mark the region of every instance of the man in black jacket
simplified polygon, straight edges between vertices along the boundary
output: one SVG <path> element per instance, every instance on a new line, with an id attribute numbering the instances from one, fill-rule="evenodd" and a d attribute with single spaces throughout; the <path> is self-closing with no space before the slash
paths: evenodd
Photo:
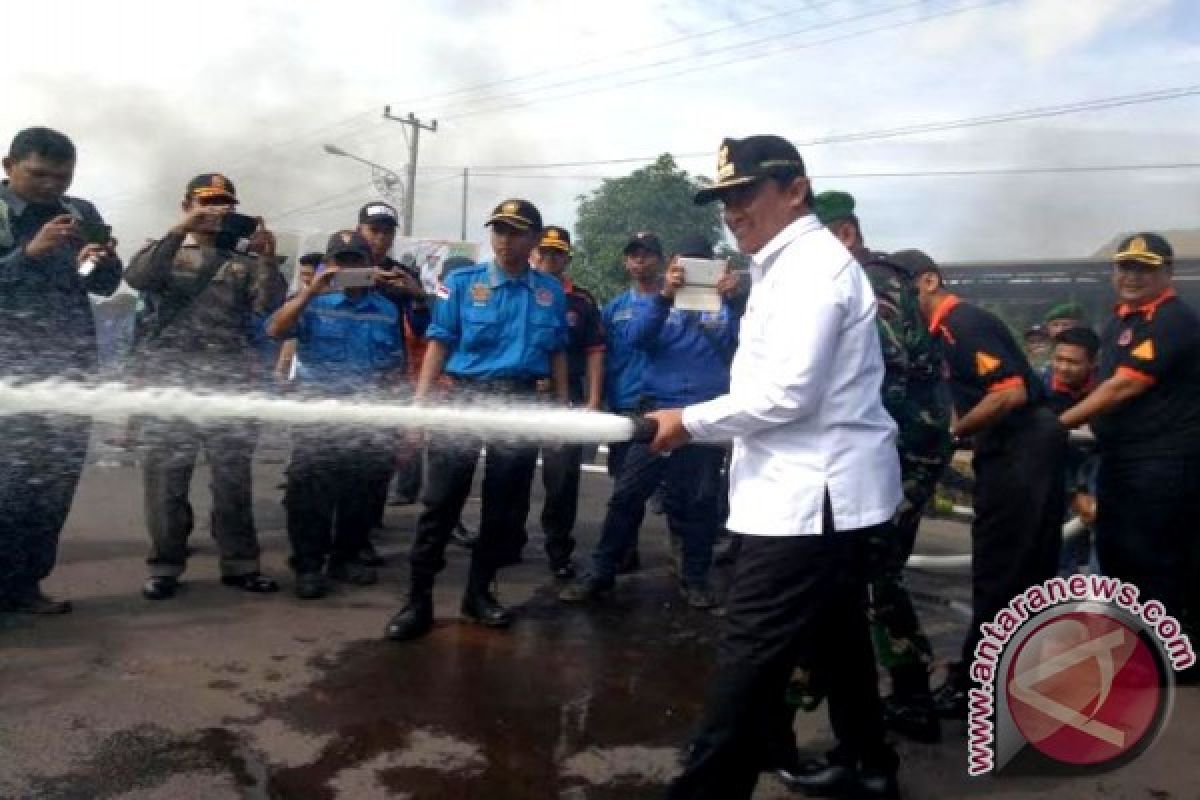
<path id="1" fill-rule="evenodd" d="M 112 295 L 121 281 L 121 265 L 99 213 L 85 200 L 65 196 L 74 174 L 76 155 L 73 143 L 63 134 L 47 128 L 31 128 L 17 133 L 3 162 L 6 178 L 0 186 L 0 372 L 10 380 L 77 379 L 86 376 L 96 368 L 97 351 L 94 322 L 88 294 Z M 0 611 L 32 613 L 66 613 L 71 604 L 50 599 L 40 592 L 40 583 L 54 568 L 59 534 L 67 516 L 85 458 L 91 422 L 87 417 L 41 414 L 24 414 L 6 418 L 0 433 L 0 593 Z"/>

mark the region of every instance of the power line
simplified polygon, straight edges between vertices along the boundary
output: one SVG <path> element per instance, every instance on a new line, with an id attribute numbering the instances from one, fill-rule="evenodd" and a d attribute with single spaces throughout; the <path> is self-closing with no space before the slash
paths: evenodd
<path id="1" fill-rule="evenodd" d="M 532 105 L 663 80 L 728 65 L 773 57 L 785 52 L 812 48 L 873 33 L 889 31 L 1012 1 L 1008 0 L 986 0 L 969 6 L 946 9 L 909 20 L 903 20 L 826 38 L 744 55 L 718 62 L 694 65 L 671 72 L 641 77 L 609 85 L 587 88 L 568 93 L 546 96 L 541 95 L 521 100 L 526 91 L 484 99 L 485 104 L 513 99 L 495 106 L 484 106 L 440 115 L 445 122 L 479 114 L 493 113 Z M 925 0 L 916 1 L 812 26 L 802 29 L 712 51 L 704 57 L 732 49 L 739 49 L 782 38 L 788 38 L 815 30 L 840 26 L 872 17 L 887 15 L 910 8 L 925 5 Z M 689 56 L 663 60 L 652 64 L 618 70 L 604 75 L 553 84 L 536 89 L 540 93 L 547 89 L 669 65 L 684 60 L 692 60 Z"/>
<path id="2" fill-rule="evenodd" d="M 1127 172 L 1179 170 L 1200 168 L 1200 162 L 1173 162 L 1171 163 L 1100 165 L 1076 165 L 1021 167 L 972 168 L 937 170 L 828 173 L 809 175 L 813 180 L 834 180 L 864 178 L 923 178 L 1020 175 Z M 621 174 L 538 174 L 479 171 L 472 170 L 471 177 L 528 180 L 601 180 L 625 177 Z"/>
<path id="3" fill-rule="evenodd" d="M 798 147 L 803 147 L 896 138 L 915 134 L 941 132 L 988 125 L 1097 111 L 1120 107 L 1178 99 L 1200 94 L 1200 84 L 1151 90 L 1132 94 L 1106 97 L 1055 105 L 1034 107 L 933 123 L 923 123 L 897 127 L 836 134 L 793 142 Z M 652 162 L 660 156 L 649 156 L 525 164 L 493 165 L 469 165 L 473 172 L 532 170 L 596 166 Z M 670 154 L 677 160 L 712 157 L 712 150 Z"/>
<path id="4" fill-rule="evenodd" d="M 287 217 L 304 213 L 313 213 L 324 210 L 343 200 L 356 193 L 362 193 L 364 189 L 371 188 L 371 184 L 358 181 L 352 186 L 346 189 L 323 197 L 311 202 L 281 212 L 262 215 L 271 222 Z"/>
<path id="5" fill-rule="evenodd" d="M 548 76 L 597 63 L 606 62 L 636 54 L 669 48 L 692 40 L 709 37 L 732 30 L 749 27 L 775 19 L 813 11 L 835 4 L 840 0 L 826 0 L 818 3 L 807 3 L 805 8 L 791 9 L 767 15 L 743 22 L 705 31 L 694 33 L 656 44 L 637 47 L 576 62 L 572 64 L 467 86 L 445 92 L 432 94 L 401 101 L 398 105 L 415 105 L 437 100 L 445 100 L 451 97 L 492 88 L 509 83 L 516 83 Z"/>

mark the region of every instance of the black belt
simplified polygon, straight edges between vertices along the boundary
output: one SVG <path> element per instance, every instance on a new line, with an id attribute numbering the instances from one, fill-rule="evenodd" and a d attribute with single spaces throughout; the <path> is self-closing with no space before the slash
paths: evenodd
<path id="1" fill-rule="evenodd" d="M 465 389 L 476 392 L 492 394 L 528 394 L 537 392 L 539 378 L 491 378 L 487 379 L 450 376 L 453 378 L 455 387 Z"/>

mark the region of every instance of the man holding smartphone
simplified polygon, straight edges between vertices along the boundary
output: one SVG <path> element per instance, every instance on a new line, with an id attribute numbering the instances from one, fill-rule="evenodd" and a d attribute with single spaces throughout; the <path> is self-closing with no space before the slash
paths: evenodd
<path id="1" fill-rule="evenodd" d="M 142 292 L 150 309 L 130 358 L 133 379 L 149 385 L 173 385 L 204 389 L 245 390 L 253 384 L 257 357 L 253 342 L 254 320 L 264 318 L 280 306 L 288 287 L 274 259 L 259 259 L 237 252 L 254 234 L 255 219 L 234 213 L 238 201 L 234 185 L 222 174 L 210 173 L 197 176 L 188 183 L 182 207 L 183 216 L 162 239 L 147 244 L 133 259 L 124 277 L 130 286 Z M 192 473 L 201 447 L 205 448 L 212 471 L 212 534 L 218 545 L 223 586 L 254 592 L 277 592 L 277 583 L 260 573 L 258 541 L 252 514 L 252 459 L 257 437 L 254 420 L 226 420 L 197 423 L 181 418 L 146 418 L 138 426 L 144 466 L 144 507 L 151 540 L 150 576 L 142 591 L 149 600 L 173 597 L 186 564 L 193 515 L 188 496 Z"/>
<path id="2" fill-rule="evenodd" d="M 96 368 L 97 346 L 89 294 L 112 295 L 120 283 L 121 269 L 111 238 L 86 244 L 81 227 L 105 225 L 96 209 L 85 200 L 64 196 L 75 174 L 76 150 L 69 138 L 54 130 L 39 127 L 23 130 L 14 137 L 3 165 L 7 177 L 0 185 L 0 357 L 6 379 L 84 378 Z M 0 572 L 0 611 L 49 614 L 69 612 L 70 603 L 50 599 L 40 591 L 40 583 L 54 569 L 58 538 L 66 518 L 84 462 L 91 420 L 75 416 L 24 414 L 6 418 L 0 433 Z"/>
<path id="3" fill-rule="evenodd" d="M 375 260 L 369 242 L 356 231 L 341 231 L 330 237 L 323 265 L 312 283 L 302 288 L 269 319 L 265 331 L 276 339 L 296 338 L 299 364 L 297 383 L 300 391 L 320 397 L 361 396 L 386 390 L 405 371 L 406 357 L 399 316 L 406 315 L 412 328 L 423 333 L 429 315 L 410 306 L 402 312 L 380 289 L 397 278 L 390 271 L 374 268 L 372 286 L 337 288 L 347 274 L 358 276 Z M 296 594 L 303 599 L 321 598 L 328 590 L 327 579 L 354 585 L 370 585 L 377 581 L 376 571 L 362 560 L 362 552 L 378 513 L 370 501 L 384 494 L 392 473 L 395 436 L 386 432 L 306 426 L 296 428 L 292 457 L 288 467 L 285 500 L 288 533 L 293 553 L 291 565 L 297 575 Z"/>

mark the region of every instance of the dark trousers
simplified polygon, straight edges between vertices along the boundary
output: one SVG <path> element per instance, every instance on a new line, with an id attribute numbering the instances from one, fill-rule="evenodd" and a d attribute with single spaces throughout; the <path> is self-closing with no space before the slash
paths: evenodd
<path id="1" fill-rule="evenodd" d="M 86 417 L 21 414 L 4 418 L 0 444 L 0 595 L 19 597 L 35 590 L 40 582 L 50 574 L 55 564 L 60 533 L 67 517 L 85 459 L 91 423 Z"/>
<path id="2" fill-rule="evenodd" d="M 287 510 L 287 529 L 292 551 L 291 568 L 298 573 L 320 572 L 326 565 L 355 561 L 366 542 L 369 531 L 375 523 L 377 511 L 370 501 L 382 493 L 385 497 L 391 473 L 393 436 L 370 432 L 345 432 L 341 434 L 315 430 L 298 430 L 294 435 L 292 456 L 288 468 L 284 503 Z"/>
<path id="3" fill-rule="evenodd" d="M 537 447 L 499 442 L 488 442 L 482 489 L 482 506 L 478 543 L 473 547 L 468 589 L 485 589 L 501 566 L 515 562 L 524 543 L 533 474 L 536 466 Z M 426 596 L 431 593 L 435 577 L 445 565 L 444 553 L 451 533 L 458 522 L 470 491 L 482 442 L 474 438 L 435 436 L 430 438 L 426 451 L 427 468 L 422 500 L 425 507 L 418 519 L 416 535 L 411 552 L 411 591 L 414 596 Z"/>
<path id="4" fill-rule="evenodd" d="M 370 517 L 370 527 L 382 526 L 388 498 L 388 493 L 395 470 L 394 462 L 389 458 L 386 468 L 386 475 L 382 484 L 375 483 L 368 488 L 364 488 L 360 494 L 360 501 L 366 506 L 365 513 Z"/>
<path id="5" fill-rule="evenodd" d="M 187 557 L 187 540 L 193 528 L 194 518 L 189 498 L 191 480 L 200 449 L 204 448 L 211 471 L 212 510 L 210 520 L 211 532 L 220 552 L 220 569 L 223 576 L 238 576 L 258 571 L 260 551 L 252 512 L 252 459 L 257 440 L 257 427 L 253 421 L 194 423 L 181 419 L 150 418 L 139 421 L 138 428 L 143 461 L 144 483 L 144 512 L 151 540 L 151 551 L 147 561 L 152 577 L 176 577 L 184 573 Z"/>
<path id="6" fill-rule="evenodd" d="M 1183 621 L 1191 633 L 1200 632 L 1200 620 L 1191 595 L 1200 576 L 1195 556 L 1200 525 L 1200 458 L 1121 459 L 1106 453 L 1102 459 L 1098 475 L 1097 547 L 1101 570 L 1106 574 L 1134 584 L 1141 590 L 1140 603 L 1157 598 L 1169 614 Z"/>
<path id="7" fill-rule="evenodd" d="M 395 496 L 399 499 L 415 502 L 419 495 L 422 481 L 423 459 L 421 452 L 417 451 L 397 461 L 395 470 L 396 476 Z"/>
<path id="8" fill-rule="evenodd" d="M 623 555 L 635 544 L 646 502 L 662 482 L 665 486 L 666 498 L 664 505 L 672 533 L 679 535 L 683 545 L 683 579 L 688 585 L 702 585 L 706 582 L 712 558 L 713 545 L 723 522 L 719 517 L 721 482 L 720 470 L 724 457 L 723 448 L 706 445 L 688 444 L 666 455 L 654 454 L 646 443 L 634 443 L 629 448 L 613 488 L 600 538 L 593 556 L 593 575 L 603 581 L 613 580 Z"/>
<path id="9" fill-rule="evenodd" d="M 1066 456 L 1067 434 L 1049 409 L 1041 408 L 1024 412 L 976 438 L 973 466 L 975 475 L 974 506 L 975 517 L 972 526 L 972 599 L 973 615 L 962 650 L 963 665 L 969 669 L 980 634 L 980 624 L 992 621 L 995 615 L 1019 593 L 1056 575 L 1064 513 L 1063 463 Z"/>
<path id="10" fill-rule="evenodd" d="M 913 550 L 924 507 L 908 508 L 891 522 L 878 528 L 878 535 L 871 537 L 868 562 L 869 592 L 869 614 L 879 665 L 891 671 L 893 688 L 897 695 L 905 697 L 928 694 L 928 666 L 932 660 L 932 647 L 922 631 L 916 611 L 904 582 L 905 565 Z"/>
<path id="11" fill-rule="evenodd" d="M 545 536 L 545 552 L 552 569 L 568 563 L 575 548 L 575 541 L 572 534 L 576 522 L 580 487 L 583 450 L 581 445 L 558 445 L 542 447 L 542 479 L 545 496 L 541 516 L 541 526 Z"/>
<path id="12" fill-rule="evenodd" d="M 885 770 L 894 766 L 894 756 L 885 744 L 881 705 L 865 611 L 865 582 L 862 572 L 863 550 L 870 530 L 835 532 L 828 516 L 824 535 L 777 537 L 742 535 L 742 546 L 734 568 L 715 675 L 698 732 L 689 751 L 683 772 L 666 791 L 670 800 L 735 800 L 751 798 L 760 773 L 776 748 L 786 686 L 802 648 L 816 676 L 827 689 L 830 720 L 838 745 L 839 761 L 850 764 L 860 762 Z"/>

